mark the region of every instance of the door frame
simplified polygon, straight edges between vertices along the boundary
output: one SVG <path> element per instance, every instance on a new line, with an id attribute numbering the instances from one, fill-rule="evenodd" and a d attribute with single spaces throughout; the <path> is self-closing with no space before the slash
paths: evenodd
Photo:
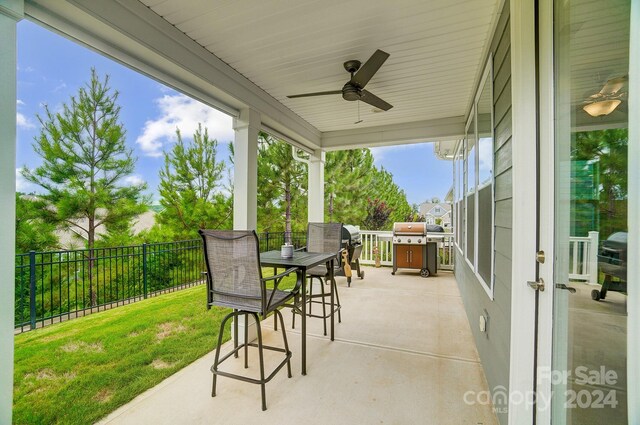
<path id="1" fill-rule="evenodd" d="M 552 392 L 551 373 L 553 365 L 554 282 L 555 192 L 555 146 L 554 25 L 554 0 L 538 0 L 539 10 L 538 40 L 539 44 L 539 110 L 540 116 L 539 137 L 540 141 L 539 156 L 539 226 L 539 247 L 545 251 L 546 259 L 545 264 L 539 264 L 539 275 L 547 284 L 547 290 L 539 295 L 538 313 L 536 384 L 535 388 L 537 399 L 535 417 L 535 424 L 551 424 L 551 406 Z M 640 322 L 640 262 L 630 262 L 628 271 L 627 362 L 627 382 L 640 382 L 640 374 Z M 628 229 L 640 229 L 640 150 L 640 126 L 637 120 L 630 119 L 628 124 L 629 132 L 628 161 Z M 631 23 L 629 55 L 629 118 L 640 114 L 640 103 L 637 99 L 640 91 L 640 17 L 640 1 L 631 1 Z M 627 386 L 628 423 L 640 423 L 640 391 L 637 386 Z M 640 258 L 640 237 L 629 238 L 628 258 Z"/>
<path id="2" fill-rule="evenodd" d="M 535 375 L 534 371 L 536 359 L 535 346 L 536 300 L 538 292 L 528 286 L 527 282 L 538 278 L 535 257 L 538 243 L 537 220 L 537 177 L 538 109 L 536 79 L 537 47 L 536 14 L 537 0 L 510 0 L 511 65 L 512 109 L 512 183 L 513 187 L 512 234 L 514 241 L 512 251 L 511 322 L 510 343 L 509 394 L 509 408 L 508 421 L 509 425 L 532 424 L 535 416 L 534 403 Z"/>
<path id="3" fill-rule="evenodd" d="M 553 345 L 554 278 L 555 248 L 554 244 L 555 228 L 555 130 L 554 41 L 553 14 L 554 4 L 553 0 L 539 0 L 538 40 L 539 52 L 538 58 L 539 88 L 539 183 L 539 249 L 545 252 L 545 263 L 538 263 L 538 275 L 546 282 L 546 290 L 539 294 L 537 318 L 537 356 L 535 389 L 536 393 L 536 405 L 535 424 L 551 424 L 551 403 L 552 391 L 551 376 Z"/>

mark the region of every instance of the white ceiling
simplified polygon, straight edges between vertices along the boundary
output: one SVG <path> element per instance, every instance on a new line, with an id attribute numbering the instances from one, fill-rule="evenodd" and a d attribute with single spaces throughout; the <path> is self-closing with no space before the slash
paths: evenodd
<path id="1" fill-rule="evenodd" d="M 400 0 L 396 1 L 370 0 L 271 0 L 249 1 L 227 0 L 141 0 L 154 12 L 229 65 L 322 132 L 462 116 L 466 114 L 493 25 L 498 15 L 499 0 Z M 365 62 L 378 47 L 391 55 L 366 88 L 393 105 L 392 110 L 373 114 L 371 106 L 360 102 L 347 102 L 339 95 L 288 100 L 287 95 L 328 90 L 339 90 L 350 77 L 341 64 L 350 58 Z M 363 122 L 355 126 L 358 103 Z"/>

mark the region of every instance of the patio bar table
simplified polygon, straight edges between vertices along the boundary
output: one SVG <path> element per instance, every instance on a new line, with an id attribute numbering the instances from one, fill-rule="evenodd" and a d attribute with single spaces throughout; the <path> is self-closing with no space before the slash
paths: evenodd
<path id="1" fill-rule="evenodd" d="M 302 276 L 301 289 L 302 297 L 301 308 L 302 312 L 301 323 L 302 359 L 301 358 L 302 370 L 302 375 L 306 375 L 306 306 L 307 302 L 306 291 L 306 273 L 308 269 L 323 264 L 328 264 L 329 274 L 330 279 L 334 279 L 333 273 L 334 263 L 336 257 L 336 253 L 294 252 L 292 258 L 282 258 L 280 250 L 272 250 L 260 254 L 260 258 L 261 266 L 267 267 L 286 268 L 296 267 L 300 269 L 298 276 Z M 330 316 L 331 328 L 331 340 L 334 340 L 334 310 L 332 307 Z M 334 306 L 334 294 L 331 290 L 331 305 Z"/>

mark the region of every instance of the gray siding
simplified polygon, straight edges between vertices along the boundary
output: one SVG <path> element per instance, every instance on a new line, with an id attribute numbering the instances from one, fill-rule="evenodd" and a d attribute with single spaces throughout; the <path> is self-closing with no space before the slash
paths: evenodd
<path id="1" fill-rule="evenodd" d="M 509 376 L 511 283 L 512 213 L 512 159 L 511 138 L 512 134 L 511 115 L 511 85 L 509 11 L 509 2 L 506 2 L 492 40 L 491 50 L 493 57 L 494 144 L 495 202 L 494 301 L 489 298 L 472 270 L 464 260 L 457 260 L 455 274 L 490 390 L 502 386 L 508 390 Z M 477 323 L 481 314 L 488 314 L 489 320 L 486 333 L 480 333 Z M 496 412 L 501 424 L 507 424 L 507 413 Z"/>

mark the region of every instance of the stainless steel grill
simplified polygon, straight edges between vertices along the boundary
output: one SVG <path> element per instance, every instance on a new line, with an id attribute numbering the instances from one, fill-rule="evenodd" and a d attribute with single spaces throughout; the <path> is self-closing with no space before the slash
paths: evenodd
<path id="1" fill-rule="evenodd" d="M 427 277 L 431 274 L 437 274 L 437 243 L 430 240 L 427 236 L 427 224 L 422 222 L 407 222 L 403 223 L 394 223 L 393 230 L 393 269 L 392 274 L 395 274 L 398 268 L 415 269 L 420 270 L 421 277 Z"/>

